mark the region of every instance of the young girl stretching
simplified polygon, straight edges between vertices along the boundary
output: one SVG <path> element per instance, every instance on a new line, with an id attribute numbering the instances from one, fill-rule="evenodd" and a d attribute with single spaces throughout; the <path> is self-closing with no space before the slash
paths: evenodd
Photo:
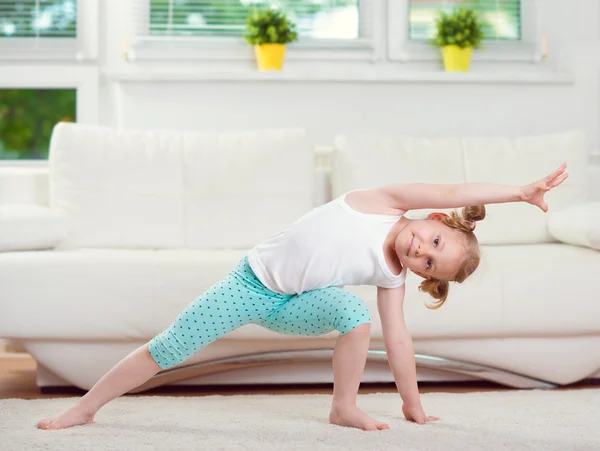
<path id="1" fill-rule="evenodd" d="M 284 334 L 319 335 L 336 330 L 340 332 L 333 354 L 334 387 L 329 421 L 334 424 L 368 430 L 388 429 L 388 425 L 371 418 L 355 405 L 369 345 L 371 319 L 367 307 L 357 296 L 339 288 L 345 285 L 377 285 L 377 301 L 388 359 L 403 404 L 402 411 L 407 420 L 422 424 L 439 418 L 426 415 L 421 405 L 417 382 L 413 345 L 403 317 L 404 284 L 408 268 L 423 278 L 420 288 L 437 300 L 430 308 L 439 308 L 448 296 L 449 281 L 463 282 L 479 265 L 478 243 L 474 234 L 475 222 L 485 217 L 484 206 L 463 208 L 462 215 L 433 213 L 424 220 L 410 220 L 403 216 L 409 209 L 456 208 L 464 206 L 523 201 L 547 211 L 544 194 L 567 179 L 565 163 L 556 172 L 532 184 L 520 187 L 486 184 L 434 185 L 421 184 L 389 185 L 376 189 L 353 191 L 313 210 L 250 251 L 229 275 L 213 286 L 181 312 L 170 327 L 120 361 L 72 407 L 56 417 L 43 419 L 37 424 L 40 429 L 59 429 L 92 422 L 99 409 L 110 401 L 141 385 L 160 371 L 182 363 L 200 349 L 227 333 L 247 324 L 257 324 Z"/>

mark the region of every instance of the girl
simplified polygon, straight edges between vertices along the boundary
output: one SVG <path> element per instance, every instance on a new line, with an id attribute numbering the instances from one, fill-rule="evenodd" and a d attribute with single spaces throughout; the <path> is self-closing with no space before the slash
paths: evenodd
<path id="1" fill-rule="evenodd" d="M 356 399 L 369 345 L 371 318 L 365 304 L 356 296 L 337 287 L 348 285 L 377 285 L 377 301 L 388 359 L 403 404 L 402 409 L 405 419 L 421 424 L 440 418 L 425 415 L 419 396 L 412 340 L 407 330 L 403 316 L 404 284 L 408 269 L 422 277 L 421 289 L 437 300 L 431 308 L 439 308 L 448 296 L 449 281 L 463 282 L 479 265 L 478 243 L 474 234 L 475 222 L 485 218 L 484 206 L 463 208 L 462 215 L 433 213 L 424 220 L 410 220 L 403 216 L 410 209 L 455 208 L 464 206 L 523 201 L 548 211 L 543 195 L 568 177 L 565 163 L 557 171 L 541 180 L 522 187 L 485 184 L 434 185 L 422 184 L 388 185 L 375 189 L 353 191 L 313 210 L 250 251 L 230 274 L 212 287 L 180 313 L 171 326 L 119 362 L 72 407 L 56 417 L 42 419 L 37 426 L 42 429 L 58 429 L 91 423 L 101 407 L 145 382 L 160 371 L 182 363 L 199 349 L 229 332 L 246 324 L 253 323 L 284 334 L 319 335 L 335 330 L 340 332 L 333 354 L 334 387 L 329 421 L 333 424 L 369 430 L 387 429 L 388 425 L 371 418 L 356 406 Z"/>

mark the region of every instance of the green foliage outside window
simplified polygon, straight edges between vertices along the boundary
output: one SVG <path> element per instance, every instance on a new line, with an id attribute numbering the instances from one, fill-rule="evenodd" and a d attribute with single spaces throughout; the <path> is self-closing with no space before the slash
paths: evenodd
<path id="1" fill-rule="evenodd" d="M 67 122 L 74 121 L 76 117 L 76 89 L 0 89 L 0 160 L 15 159 L 48 159 L 49 143 L 53 127 L 59 122 Z"/>

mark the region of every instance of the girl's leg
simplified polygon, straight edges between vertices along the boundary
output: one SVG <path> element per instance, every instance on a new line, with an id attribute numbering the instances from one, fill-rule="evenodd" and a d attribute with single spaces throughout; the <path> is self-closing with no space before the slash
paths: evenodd
<path id="1" fill-rule="evenodd" d="M 38 424 L 39 429 L 60 429 L 72 426 L 91 423 L 98 410 L 112 400 L 141 385 L 163 369 L 170 368 L 186 360 L 198 350 L 228 333 L 246 324 L 264 320 L 272 310 L 272 301 L 247 284 L 244 278 L 231 274 L 215 285 L 180 313 L 172 325 L 154 338 L 134 351 L 118 363 L 101 378 L 74 406 L 57 416 L 42 419 Z"/>
<path id="2" fill-rule="evenodd" d="M 333 358 L 334 390 L 331 410 L 329 417 L 330 423 L 343 426 L 354 427 L 365 430 L 380 430 L 389 429 L 389 426 L 370 417 L 359 409 L 356 404 L 358 391 L 366 360 L 370 339 L 370 324 L 363 324 L 356 327 L 349 332 L 339 337 L 336 343 Z"/>
<path id="3" fill-rule="evenodd" d="M 38 428 L 50 430 L 61 429 L 73 426 L 92 423 L 96 412 L 103 406 L 112 400 L 135 388 L 148 380 L 160 371 L 160 367 L 153 359 L 148 351 L 148 344 L 144 344 L 125 357 L 110 370 L 72 407 L 56 417 L 43 418 L 38 424 Z"/>
<path id="4" fill-rule="evenodd" d="M 330 423 L 367 430 L 378 430 L 387 429 L 388 425 L 373 419 L 360 410 L 356 404 L 358 389 L 366 361 L 370 338 L 370 314 L 365 304 L 358 296 L 337 288 L 328 288 L 309 292 L 293 297 L 261 324 L 267 328 L 284 334 L 319 336 L 337 329 L 340 333 L 333 355 L 334 390 L 330 419 Z"/>

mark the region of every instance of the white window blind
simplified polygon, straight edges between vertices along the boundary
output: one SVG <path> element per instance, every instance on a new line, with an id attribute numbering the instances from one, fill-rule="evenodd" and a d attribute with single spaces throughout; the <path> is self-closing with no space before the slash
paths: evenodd
<path id="1" fill-rule="evenodd" d="M 481 15 L 485 22 L 484 29 L 486 40 L 495 41 L 520 41 L 522 37 L 521 0 L 409 0 L 409 40 L 426 40 L 433 37 L 436 29 L 435 23 L 440 11 L 450 12 L 455 8 L 462 5 L 472 8 Z"/>
<path id="2" fill-rule="evenodd" d="M 135 35 L 142 40 L 158 40 L 168 38 L 241 38 L 246 29 L 246 17 L 256 8 L 274 7 L 284 11 L 296 25 L 300 40 L 313 39 L 355 40 L 365 35 L 360 3 L 372 0 L 249 0 L 191 0 L 187 1 L 175 0 L 138 0 L 138 6 L 135 11 Z"/>
<path id="3" fill-rule="evenodd" d="M 0 0 L 0 50 L 4 53 L 26 53 L 37 52 L 50 58 L 50 53 L 69 53 L 73 58 L 77 51 L 77 26 L 78 10 L 77 0 Z"/>

